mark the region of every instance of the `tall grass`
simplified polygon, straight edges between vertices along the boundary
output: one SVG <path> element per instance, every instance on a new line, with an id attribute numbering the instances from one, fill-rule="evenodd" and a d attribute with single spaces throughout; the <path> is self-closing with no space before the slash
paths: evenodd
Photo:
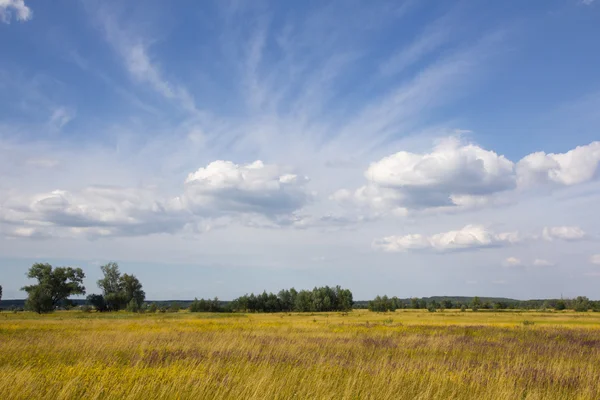
<path id="1" fill-rule="evenodd" d="M 40 317 L 29 314 L 0 314 L 0 399 L 136 399 L 169 398 L 293 399 L 600 399 L 600 316 L 592 313 L 517 313 L 401 312 L 383 314 L 355 311 L 343 314 L 282 314 L 228 315 L 224 319 L 217 315 L 184 313 L 155 315 L 59 313 Z M 533 321 L 534 325 L 524 325 L 523 321 Z"/>

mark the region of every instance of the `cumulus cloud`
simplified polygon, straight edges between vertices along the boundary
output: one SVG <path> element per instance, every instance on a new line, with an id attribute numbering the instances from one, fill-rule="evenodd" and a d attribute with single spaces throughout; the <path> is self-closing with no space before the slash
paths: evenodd
<path id="1" fill-rule="evenodd" d="M 600 254 L 595 254 L 590 257 L 590 261 L 591 263 L 596 265 L 600 265 Z"/>
<path id="2" fill-rule="evenodd" d="M 571 241 L 575 241 L 583 239 L 586 237 L 586 233 L 579 227 L 575 226 L 558 226 L 556 227 L 545 227 L 542 232 L 542 237 L 548 241 L 552 241 L 556 239 L 560 240 Z"/>
<path id="3" fill-rule="evenodd" d="M 452 196 L 482 196 L 513 188 L 515 184 L 512 162 L 502 156 L 472 144 L 464 145 L 456 138 L 449 138 L 439 143 L 431 153 L 419 154 L 401 151 L 371 164 L 365 175 L 370 182 L 380 187 L 395 190 L 401 202 L 411 208 L 452 205 Z"/>
<path id="4" fill-rule="evenodd" d="M 297 212 L 311 199 L 312 194 L 305 189 L 308 178 L 294 174 L 282 167 L 275 165 L 267 165 L 259 161 L 244 165 L 238 165 L 228 161 L 216 161 L 188 175 L 180 196 L 170 198 L 159 195 L 157 189 L 114 187 L 89 187 L 79 191 L 56 190 L 31 196 L 11 196 L 0 205 L 0 224 L 13 226 L 17 229 L 2 230 L 6 237 L 33 237 L 47 234 L 53 236 L 68 235 L 109 236 L 142 235 L 157 233 L 173 233 L 184 230 L 198 233 L 212 229 L 213 221 L 219 221 L 217 225 L 222 225 L 225 218 L 235 218 L 237 222 L 251 226 L 271 226 L 301 228 L 320 226 L 339 226 L 350 223 L 342 218 L 330 216 L 318 218 L 307 216 L 298 217 Z"/>
<path id="5" fill-rule="evenodd" d="M 94 236 L 131 235 L 174 232 L 186 224 L 182 215 L 168 209 L 166 205 L 156 200 L 154 192 L 149 190 L 114 187 L 89 187 L 79 192 L 59 190 L 39 194 L 26 198 L 10 198 L 0 209 L 0 221 L 5 224 L 19 226 L 9 235 L 19 237 L 29 237 L 53 234 L 57 235 L 82 234 Z M 63 228 L 61 232 L 56 232 L 56 228 Z"/>
<path id="6" fill-rule="evenodd" d="M 440 141 L 430 153 L 414 153 L 401 151 L 372 163 L 364 173 L 368 183 L 355 190 L 340 189 L 330 197 L 343 206 L 368 208 L 375 212 L 401 215 L 420 210 L 434 210 L 447 211 L 480 208 L 505 203 L 506 197 L 501 193 L 512 193 L 519 187 L 523 188 L 541 184 L 573 185 L 590 181 L 596 176 L 600 159 L 600 142 L 594 142 L 561 154 L 531 153 L 516 164 L 503 156 L 474 144 L 466 144 L 457 137 L 450 137 Z"/>
<path id="7" fill-rule="evenodd" d="M 591 180 L 596 176 L 600 159 L 600 142 L 593 142 L 584 146 L 579 146 L 565 153 L 554 154 L 552 153 L 538 152 L 530 154 L 519 161 L 516 167 L 518 182 L 520 186 L 529 186 L 537 184 L 551 183 L 568 186 L 583 183 Z"/>
<path id="8" fill-rule="evenodd" d="M 6 23 L 10 23 L 13 14 L 18 21 L 26 21 L 32 18 L 32 12 L 30 8 L 26 6 L 24 0 L 0 0 L 0 21 Z"/>
<path id="9" fill-rule="evenodd" d="M 311 194 L 306 189 L 307 177 L 294 174 L 277 165 L 268 165 L 259 160 L 249 164 L 239 165 L 229 161 L 215 161 L 191 174 L 187 178 L 185 182 L 185 193 L 181 198 L 182 204 L 194 212 L 200 214 L 217 212 L 226 213 L 254 213 L 272 216 L 291 213 L 303 207 L 311 199 Z"/>
<path id="10" fill-rule="evenodd" d="M 463 229 L 436 234 L 431 236 L 427 236 L 420 234 L 411 234 L 403 236 L 390 236 L 375 240 L 373 243 L 373 248 L 387 252 L 402 252 L 414 250 L 431 250 L 441 252 L 457 250 L 465 250 L 492 247 L 506 246 L 518 243 L 522 240 L 518 232 L 513 232 L 495 233 L 487 229 L 481 225 L 468 225 L 462 228 Z"/>

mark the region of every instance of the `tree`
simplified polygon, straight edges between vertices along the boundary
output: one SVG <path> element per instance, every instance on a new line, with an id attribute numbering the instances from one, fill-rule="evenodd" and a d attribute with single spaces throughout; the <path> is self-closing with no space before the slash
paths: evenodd
<path id="1" fill-rule="evenodd" d="M 117 311 L 128 307 L 132 301 L 136 303 L 135 309 L 140 310 L 145 299 L 145 293 L 139 280 L 133 275 L 125 274 L 121 275 L 118 264 L 114 262 L 110 262 L 100 267 L 105 277 L 97 281 L 98 287 L 102 290 L 107 309 L 111 311 Z"/>
<path id="2" fill-rule="evenodd" d="M 472 301 L 472 303 L 471 307 L 473 311 L 478 311 L 478 310 L 481 306 L 481 302 L 478 296 L 475 296 Z"/>
<path id="3" fill-rule="evenodd" d="M 0 284 L 0 302 L 2 298 L 2 287 Z"/>
<path id="4" fill-rule="evenodd" d="M 561 299 L 557 301 L 555 306 L 555 310 L 557 310 L 561 311 L 566 309 L 566 302 L 562 299 Z"/>
<path id="5" fill-rule="evenodd" d="M 104 278 L 97 281 L 98 287 L 102 290 L 108 311 L 117 311 L 120 309 L 124 308 L 127 302 L 123 295 L 120 280 L 121 277 L 118 264 L 114 262 L 109 262 L 109 263 L 100 267 L 104 275 Z"/>
<path id="6" fill-rule="evenodd" d="M 92 306 L 95 310 L 99 312 L 103 312 L 108 310 L 104 297 L 101 295 L 96 294 L 92 294 L 88 296 L 87 296 L 86 300 L 88 304 Z"/>
<path id="7" fill-rule="evenodd" d="M 39 314 L 50 312 L 54 310 L 54 307 L 51 294 L 47 287 L 42 285 L 32 285 L 28 290 L 28 297 L 25 303 L 25 309 L 35 312 Z"/>
<path id="8" fill-rule="evenodd" d="M 27 308 L 39 313 L 52 311 L 60 304 L 65 301 L 72 295 L 85 294 L 85 288 L 82 280 L 86 277 L 81 268 L 61 267 L 54 268 L 49 264 L 36 263 L 32 265 L 28 272 L 27 277 L 31 279 L 37 279 L 38 284 L 26 286 L 21 289 L 28 293 L 28 298 L 26 304 Z"/>
<path id="9" fill-rule="evenodd" d="M 132 298 L 128 304 L 126 309 L 128 312 L 132 312 L 137 313 L 141 311 L 141 305 L 136 301 L 137 300 Z"/>
<path id="10" fill-rule="evenodd" d="M 133 275 L 124 274 L 120 279 L 121 287 L 124 293 L 124 297 L 128 304 L 133 301 L 137 304 L 138 309 L 140 309 L 145 299 L 145 293 L 142 289 L 142 285 L 138 279 Z"/>
<path id="11" fill-rule="evenodd" d="M 585 312 L 589 310 L 590 308 L 590 303 L 588 298 L 584 296 L 579 296 L 574 300 L 573 301 L 573 309 L 578 312 Z"/>

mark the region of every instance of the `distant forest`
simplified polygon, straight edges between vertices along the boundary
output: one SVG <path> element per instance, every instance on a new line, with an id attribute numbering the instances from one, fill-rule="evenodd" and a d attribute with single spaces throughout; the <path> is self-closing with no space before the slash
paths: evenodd
<path id="1" fill-rule="evenodd" d="M 125 310 L 132 312 L 176 312 L 182 309 L 187 309 L 191 312 L 314 312 L 349 311 L 353 309 L 367 309 L 374 312 L 386 312 L 401 309 L 425 309 L 431 312 L 448 309 L 480 311 L 521 310 L 551 310 L 600 311 L 600 301 L 592 301 L 583 296 L 572 299 L 554 299 L 518 300 L 507 298 L 483 297 L 460 297 L 448 296 L 413 298 L 378 296 L 371 300 L 354 301 L 352 292 L 339 286 L 334 287 L 324 286 L 308 290 L 284 289 L 276 293 L 247 294 L 231 301 L 222 301 L 217 298 L 212 299 L 164 301 L 147 301 L 141 282 L 133 275 L 121 274 L 118 264 L 112 262 L 100 267 L 104 277 L 96 282 L 102 294 L 89 294 L 86 299 L 69 299 L 74 295 L 86 295 L 86 289 L 83 285 L 84 273 L 80 268 L 64 267 L 55 268 L 48 264 L 36 263 L 28 270 L 27 278 L 38 280 L 36 284 L 26 286 L 21 289 L 28 294 L 27 299 L 21 300 L 2 300 L 2 286 L 0 286 L 0 310 L 22 311 L 27 310 L 44 313 L 60 309 L 78 308 L 85 312 L 97 311 L 102 312 Z"/>

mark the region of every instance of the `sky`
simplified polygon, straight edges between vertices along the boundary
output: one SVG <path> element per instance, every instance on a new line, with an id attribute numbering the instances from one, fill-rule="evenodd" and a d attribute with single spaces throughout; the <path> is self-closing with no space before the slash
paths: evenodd
<path id="1" fill-rule="evenodd" d="M 100 266 L 112 260 L 140 279 L 149 299 L 234 298 L 246 293 L 339 284 L 353 291 L 355 299 L 369 299 L 379 294 L 402 297 L 442 295 L 501 296 L 523 299 L 585 296 L 600 300 L 600 50 L 600 0 L 559 0 L 483 2 L 363 1 L 134 1 L 0 0 L 0 279 L 4 299 L 23 298 L 27 269 L 35 262 L 84 268 L 87 293 L 99 293 Z"/>

